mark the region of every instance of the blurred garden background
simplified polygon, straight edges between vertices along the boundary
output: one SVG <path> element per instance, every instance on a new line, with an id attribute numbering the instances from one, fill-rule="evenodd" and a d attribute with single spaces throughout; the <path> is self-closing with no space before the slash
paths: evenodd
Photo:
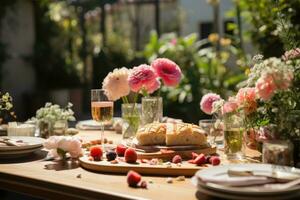
<path id="1" fill-rule="evenodd" d="M 0 84 L 1 92 L 9 92 L 13 98 L 14 110 L 17 116 L 18 121 L 23 121 L 35 115 L 36 110 L 49 101 L 65 106 L 69 101 L 73 103 L 77 119 L 90 118 L 90 88 L 100 88 L 102 81 L 107 74 L 115 68 L 126 67 L 131 68 L 143 63 L 148 63 L 158 57 L 164 57 L 172 59 L 180 66 L 184 76 L 179 86 L 174 89 L 163 88 L 162 93 L 164 100 L 164 114 L 171 117 L 184 119 L 184 121 L 198 123 L 199 119 L 206 117 L 199 107 L 202 95 L 210 91 L 221 94 L 225 97 L 238 89 L 237 83 L 243 80 L 251 64 L 251 57 L 259 52 L 267 57 L 281 56 L 286 49 L 299 46 L 296 41 L 300 41 L 300 0 L 295 0 L 0 0 Z M 120 106 L 117 102 L 115 112 L 119 113 Z"/>

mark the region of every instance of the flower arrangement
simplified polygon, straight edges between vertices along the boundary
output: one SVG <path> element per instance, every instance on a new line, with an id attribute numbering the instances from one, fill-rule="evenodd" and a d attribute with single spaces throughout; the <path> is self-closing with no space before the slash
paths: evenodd
<path id="1" fill-rule="evenodd" d="M 129 103 L 127 96 L 132 92 L 136 93 L 136 95 L 140 93 L 144 96 L 148 96 L 156 91 L 160 88 L 161 84 L 160 79 L 164 84 L 164 85 L 172 87 L 178 85 L 181 79 L 181 71 L 179 66 L 174 62 L 166 58 L 158 58 L 153 61 L 150 65 L 142 64 L 132 69 L 122 68 L 116 69 L 108 74 L 105 78 L 102 83 L 102 87 L 106 92 L 109 99 L 115 101 L 121 98 L 124 103 Z M 135 103 L 137 98 L 136 96 L 134 103 Z"/>
<path id="2" fill-rule="evenodd" d="M 15 114 L 12 110 L 13 106 L 12 100 L 13 100 L 9 93 L 7 93 L 7 92 L 3 94 L 4 93 L 0 92 L 0 125 L 8 116 L 14 119 L 16 119 L 16 115 Z"/>
<path id="3" fill-rule="evenodd" d="M 66 121 L 64 122 L 71 121 L 75 121 L 74 113 L 72 109 L 73 104 L 72 103 L 68 103 L 68 104 L 65 108 L 61 108 L 59 105 L 50 103 L 49 102 L 45 104 L 46 105 L 38 110 L 37 110 L 35 119 L 38 121 L 38 124 L 40 128 L 40 133 L 42 137 L 47 137 L 54 132 L 54 126 L 56 122 L 61 121 Z"/>
<path id="4" fill-rule="evenodd" d="M 247 130 L 254 130 L 256 139 L 263 140 L 276 138 L 289 139 L 300 137 L 300 127 L 299 123 L 300 117 L 300 48 L 287 51 L 280 59 L 274 57 L 263 60 L 263 56 L 259 55 L 254 57 L 254 66 L 250 69 L 247 80 L 238 85 L 242 86 L 234 97 L 229 97 L 227 101 L 220 98 L 215 94 L 208 94 L 203 96 L 201 103 L 201 108 L 205 113 L 222 115 L 226 119 L 232 120 L 231 116 L 237 116 L 241 117 Z"/>
<path id="5" fill-rule="evenodd" d="M 71 121 L 75 121 L 74 113 L 72 109 L 73 104 L 72 103 L 68 103 L 68 104 L 65 108 L 61 108 L 59 105 L 50 103 L 46 103 L 44 107 L 40 108 L 36 113 L 36 119 L 40 121 L 47 122 L 53 122 L 61 120 Z"/>
<path id="6" fill-rule="evenodd" d="M 47 149 L 49 150 L 48 157 L 52 157 L 55 159 L 66 159 L 68 154 L 73 158 L 77 158 L 82 155 L 81 142 L 78 138 L 70 136 L 51 136 L 44 142 L 43 146 Z"/>

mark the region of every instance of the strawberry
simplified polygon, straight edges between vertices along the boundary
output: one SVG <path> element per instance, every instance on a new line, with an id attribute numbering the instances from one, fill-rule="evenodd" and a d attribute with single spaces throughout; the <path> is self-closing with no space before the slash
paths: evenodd
<path id="1" fill-rule="evenodd" d="M 136 151 L 132 148 L 128 148 L 125 152 L 125 161 L 128 163 L 135 163 L 137 159 L 137 155 Z"/>
<path id="2" fill-rule="evenodd" d="M 198 154 L 194 152 L 191 153 L 192 157 L 193 160 L 197 158 Z"/>
<path id="3" fill-rule="evenodd" d="M 94 146 L 90 148 L 90 156 L 94 158 L 94 160 L 101 160 L 103 153 L 103 152 L 100 146 Z"/>
<path id="4" fill-rule="evenodd" d="M 195 164 L 195 160 L 191 159 L 192 160 L 188 160 L 188 163 Z"/>
<path id="5" fill-rule="evenodd" d="M 210 163 L 214 166 L 219 165 L 221 161 L 219 157 L 217 156 L 212 156 L 209 161 L 210 161 Z"/>
<path id="6" fill-rule="evenodd" d="M 199 154 L 195 160 L 194 159 L 195 164 L 200 165 L 205 164 L 206 160 L 205 155 L 204 154 L 200 154 L 200 156 Z"/>
<path id="7" fill-rule="evenodd" d="M 141 175 L 134 171 L 130 170 L 127 174 L 127 182 L 130 187 L 137 187 L 138 184 L 141 180 Z"/>
<path id="8" fill-rule="evenodd" d="M 120 145 L 117 145 L 116 150 L 117 155 L 120 156 L 124 156 L 125 150 L 126 152 L 127 147 L 122 144 L 118 144 Z"/>
<path id="9" fill-rule="evenodd" d="M 172 163 L 176 163 L 175 164 L 183 162 L 182 161 L 182 159 L 180 155 L 175 155 L 172 160 Z"/>

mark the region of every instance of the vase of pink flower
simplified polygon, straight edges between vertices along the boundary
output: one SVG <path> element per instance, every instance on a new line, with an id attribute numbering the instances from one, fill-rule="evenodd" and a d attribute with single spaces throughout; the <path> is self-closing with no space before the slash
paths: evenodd
<path id="1" fill-rule="evenodd" d="M 163 101 L 159 94 L 159 90 L 161 86 L 161 80 L 165 86 L 173 87 L 177 86 L 181 79 L 181 71 L 178 65 L 169 59 L 163 58 L 157 58 L 150 65 L 144 64 L 128 69 L 124 67 L 120 69 L 116 69 L 108 74 L 102 83 L 102 87 L 105 91 L 109 99 L 115 101 L 119 99 L 123 99 L 122 112 L 123 124 L 122 129 L 124 139 L 134 137 L 141 120 L 144 124 L 161 121 L 163 114 L 163 106 L 162 108 Z M 142 95 L 142 103 L 141 108 L 137 102 L 139 93 Z M 128 96 L 134 96 L 131 98 Z"/>
<path id="2" fill-rule="evenodd" d="M 158 58 L 153 61 L 150 65 L 143 64 L 137 67 L 134 67 L 129 77 L 129 84 L 132 91 L 143 94 L 142 103 L 142 108 L 141 121 L 143 125 L 150 123 L 157 122 L 161 122 L 163 115 L 163 101 L 159 94 L 159 90 L 156 96 L 149 96 L 161 88 L 161 81 L 166 86 L 170 87 L 174 87 L 178 85 L 181 79 L 181 71 L 178 65 L 172 61 L 168 59 L 164 58 Z"/>
<path id="3" fill-rule="evenodd" d="M 246 130 L 253 130 L 255 140 L 261 142 L 278 139 L 284 140 L 299 141 L 300 135 L 300 123 L 299 125 L 300 114 L 300 49 L 298 48 L 286 52 L 281 58 L 269 58 L 264 60 L 262 55 L 255 56 L 253 60 L 254 64 L 249 70 L 248 79 L 239 84 L 240 89 L 237 94 L 226 101 L 219 98 L 212 98 L 204 97 L 206 104 L 202 102 L 203 111 L 208 111 L 212 113 L 221 113 L 221 115 L 234 112 L 242 118 Z M 299 160 L 299 156 L 298 157 L 293 160 Z M 297 166 L 297 161 L 295 163 Z"/>

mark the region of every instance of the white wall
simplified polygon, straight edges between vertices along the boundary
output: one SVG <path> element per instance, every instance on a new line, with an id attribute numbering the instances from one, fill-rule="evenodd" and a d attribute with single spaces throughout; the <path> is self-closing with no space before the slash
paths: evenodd
<path id="1" fill-rule="evenodd" d="M 180 0 L 178 1 L 179 5 L 185 13 L 184 21 L 182 25 L 182 35 L 185 35 L 196 32 L 197 34 L 199 31 L 199 24 L 200 22 L 204 22 L 213 21 L 213 11 L 211 5 L 208 4 L 206 0 Z M 220 14 L 221 22 L 224 18 L 225 20 L 225 12 L 233 8 L 232 0 L 220 0 Z M 221 24 L 220 28 L 221 32 L 223 30 L 223 26 Z"/>
<path id="2" fill-rule="evenodd" d="M 14 99 L 14 104 L 17 111 L 21 114 L 25 107 L 27 102 L 23 102 L 22 99 L 23 94 L 33 90 L 35 86 L 35 81 L 34 70 L 31 61 L 27 61 L 24 57 L 29 57 L 33 55 L 34 37 L 35 39 L 33 8 L 32 1 L 28 0 L 17 0 L 13 6 L 7 10 L 6 15 L 3 20 L 1 25 L 0 36 L 1 41 L 6 45 L 6 52 L 9 57 L 4 64 L 2 74 L 3 74 L 2 81 L 2 90 L 10 92 Z"/>

